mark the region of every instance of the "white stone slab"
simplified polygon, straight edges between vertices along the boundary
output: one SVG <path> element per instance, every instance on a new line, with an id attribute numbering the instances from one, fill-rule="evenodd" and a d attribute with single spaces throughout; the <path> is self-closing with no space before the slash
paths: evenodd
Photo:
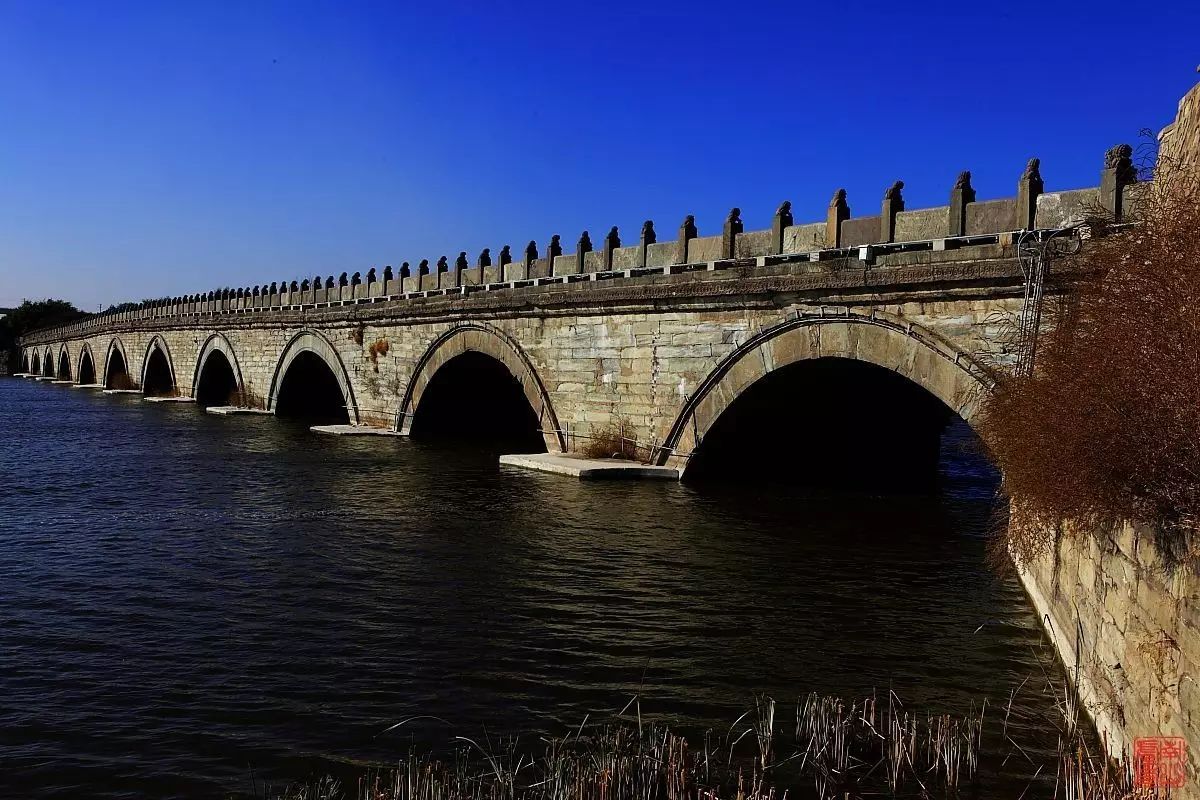
<path id="1" fill-rule="evenodd" d="M 52 382 L 56 380 L 54 377 L 46 376 L 38 376 L 34 379 L 40 382 Z"/>
<path id="2" fill-rule="evenodd" d="M 213 406 L 206 409 L 207 413 L 224 416 L 243 415 L 272 415 L 271 411 L 260 409 L 229 406 Z"/>
<path id="3" fill-rule="evenodd" d="M 389 429 L 379 428 L 363 425 L 321 425 L 309 427 L 311 431 L 328 435 L 347 436 L 376 436 L 401 437 L 405 435 Z"/>
<path id="4" fill-rule="evenodd" d="M 590 459 L 575 455 L 542 453 L 544 454 L 518 454 L 502 455 L 499 460 L 502 465 L 513 466 L 584 479 L 640 479 L 679 480 L 679 469 L 667 467 L 642 464 L 638 462 L 616 459 Z"/>
<path id="5" fill-rule="evenodd" d="M 103 384 L 76 384 L 72 385 L 72 389 L 78 389 L 99 390 L 104 389 Z"/>
<path id="6" fill-rule="evenodd" d="M 104 389 L 103 393 L 107 395 L 127 395 L 132 394 L 141 395 L 142 391 L 138 389 Z"/>
<path id="7" fill-rule="evenodd" d="M 70 380 L 54 380 L 50 382 L 55 385 L 74 385 L 74 382 Z"/>
<path id="8" fill-rule="evenodd" d="M 157 403 L 195 403 L 195 398 L 183 396 L 147 396 L 142 399 L 146 402 Z"/>

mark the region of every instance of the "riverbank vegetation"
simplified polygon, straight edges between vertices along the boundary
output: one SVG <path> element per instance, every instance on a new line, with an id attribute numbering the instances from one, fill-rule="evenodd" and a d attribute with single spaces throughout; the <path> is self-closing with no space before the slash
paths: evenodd
<path id="1" fill-rule="evenodd" d="M 722 732 L 711 732 L 692 744 L 666 727 L 644 724 L 635 700 L 612 722 L 590 727 L 586 724 L 560 738 L 543 738 L 533 754 L 512 741 L 496 746 L 485 739 L 455 738 L 459 746 L 447 757 L 413 753 L 393 767 L 368 771 L 349 786 L 329 776 L 262 796 L 275 800 L 722 800 L 781 800 L 785 798 L 950 797 L 975 794 L 992 780 L 980 761 L 987 748 L 994 763 L 1022 758 L 1034 774 L 1024 792 L 1032 796 L 1056 796 L 1078 800 L 1115 800 L 1129 794 L 1131 775 L 1113 767 L 1074 727 L 1061 730 L 1056 766 L 1034 768 L 1029 755 L 1011 737 L 1008 708 L 993 709 L 985 706 L 962 717 L 912 712 L 891 692 L 885 698 L 870 696 L 855 703 L 813 694 L 797 703 L 791 716 L 766 697 Z"/>
<path id="2" fill-rule="evenodd" d="M 1122 520 L 1150 521 L 1179 541 L 1187 541 L 1200 523 L 1200 256 L 1200 184 L 1195 168 L 1159 162 L 1154 181 L 1139 185 L 1132 224 L 1115 226 L 1097 213 L 1083 229 L 1088 238 L 1078 252 L 1052 265 L 1051 281 L 1056 273 L 1083 276 L 1050 286 L 1031 372 L 1001 377 L 993 395 L 986 401 L 980 431 L 1002 473 L 1012 512 L 1001 544 L 1020 563 L 1047 552 L 1057 537 L 1105 529 Z"/>

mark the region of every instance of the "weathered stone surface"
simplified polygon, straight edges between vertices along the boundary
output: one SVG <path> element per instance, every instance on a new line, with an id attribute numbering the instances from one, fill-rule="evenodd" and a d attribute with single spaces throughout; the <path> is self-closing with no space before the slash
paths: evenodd
<path id="1" fill-rule="evenodd" d="M 1017 230 L 1015 201 L 1008 199 L 972 203 L 967 206 L 966 213 L 966 234 L 970 235 L 1006 231 Z"/>
<path id="2" fill-rule="evenodd" d="M 1055 551 L 1021 570 L 1021 579 L 1072 679 L 1078 682 L 1081 699 L 1114 757 L 1129 757 L 1136 737 L 1179 736 L 1186 740 L 1190 755 L 1200 747 L 1200 707 L 1195 684 L 1200 663 L 1200 578 L 1184 566 L 1173 567 L 1156 548 L 1156 532 L 1146 526 L 1124 524 L 1111 531 L 1095 531 L 1093 536 L 1061 537 Z M 1189 757 L 1189 779 L 1182 792 L 1175 792 L 1174 797 L 1197 797 L 1197 762 Z"/>

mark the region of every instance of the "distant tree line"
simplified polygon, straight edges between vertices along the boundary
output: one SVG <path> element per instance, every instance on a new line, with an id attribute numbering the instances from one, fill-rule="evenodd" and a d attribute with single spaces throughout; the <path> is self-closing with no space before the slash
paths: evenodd
<path id="1" fill-rule="evenodd" d="M 0 321 L 0 359 L 7 360 L 8 372 L 16 372 L 20 367 L 20 357 L 18 342 L 23 335 L 39 329 L 71 323 L 90 316 L 67 301 L 52 299 L 37 301 L 26 301 L 19 307 L 6 314 Z"/>

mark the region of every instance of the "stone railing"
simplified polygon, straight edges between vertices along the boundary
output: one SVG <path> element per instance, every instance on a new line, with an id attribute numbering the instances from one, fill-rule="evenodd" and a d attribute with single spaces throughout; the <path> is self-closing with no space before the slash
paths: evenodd
<path id="1" fill-rule="evenodd" d="M 489 248 L 482 251 L 472 265 L 463 251 L 452 266 L 445 255 L 432 266 L 424 259 L 414 270 L 409 263 L 367 272 L 272 283 L 145 302 L 131 308 L 94 315 L 76 323 L 32 333 L 22 339 L 23 345 L 83 336 L 112 324 L 154 319 L 293 310 L 354 303 L 369 303 L 583 280 L 606 280 L 657 273 L 677 273 L 751 263 L 768 264 L 853 257 L 870 264 L 880 254 L 927 249 L 944 249 L 1002 241 L 1002 234 L 1064 228 L 1098 211 L 1121 220 L 1137 190 L 1129 145 L 1121 145 L 1107 152 L 1099 188 L 1045 193 L 1038 160 L 1031 158 L 1018 183 L 1016 197 L 978 202 L 969 171 L 961 173 L 951 191 L 949 205 L 907 211 L 899 180 L 884 192 L 879 216 L 852 217 L 845 190 L 838 190 L 830 201 L 825 221 L 795 224 L 788 201 L 779 206 L 768 230 L 744 231 L 740 209 L 732 208 L 719 235 L 699 236 L 694 217 L 686 216 L 675 240 L 659 242 L 652 220 L 644 223 L 636 245 L 624 246 L 614 226 L 596 249 L 585 230 L 574 253 L 565 253 L 556 234 L 542 251 L 531 240 L 517 261 L 506 244 L 494 259 Z"/>

